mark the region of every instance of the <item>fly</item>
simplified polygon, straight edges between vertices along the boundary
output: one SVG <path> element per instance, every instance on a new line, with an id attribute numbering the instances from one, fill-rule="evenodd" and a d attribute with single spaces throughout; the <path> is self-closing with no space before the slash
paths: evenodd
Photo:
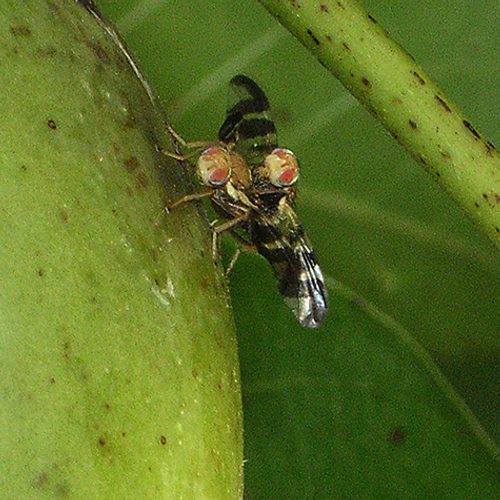
<path id="1" fill-rule="evenodd" d="M 243 75 L 237 75 L 229 83 L 237 100 L 229 108 L 224 122 L 219 130 L 217 143 L 210 144 L 203 149 L 198 159 L 196 171 L 207 191 L 183 197 L 169 208 L 184 202 L 209 196 L 217 213 L 226 220 L 214 228 L 214 256 L 217 248 L 216 235 L 228 230 L 239 239 L 252 246 L 270 263 L 278 283 L 280 293 L 291 308 L 302 326 L 312 328 L 320 327 L 328 308 L 328 294 L 322 273 L 311 245 L 293 209 L 293 205 L 296 195 L 296 183 L 299 177 L 299 165 L 296 157 L 290 150 L 278 147 L 274 123 L 268 118 L 269 102 L 264 92 L 254 81 Z"/>

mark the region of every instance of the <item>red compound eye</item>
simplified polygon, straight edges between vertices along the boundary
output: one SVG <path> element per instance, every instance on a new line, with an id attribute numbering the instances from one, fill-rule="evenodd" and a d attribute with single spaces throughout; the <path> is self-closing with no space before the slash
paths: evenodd
<path id="1" fill-rule="evenodd" d="M 198 160 L 197 169 L 198 167 L 198 173 L 204 184 L 216 187 L 224 186 L 229 180 L 231 176 L 231 161 L 229 153 L 225 148 L 218 146 L 213 146 L 202 152 Z"/>
<path id="2" fill-rule="evenodd" d="M 209 179 L 210 184 L 217 186 L 226 184 L 230 177 L 231 173 L 231 169 L 228 167 L 216 167 L 210 172 Z"/>
<path id="3" fill-rule="evenodd" d="M 278 178 L 280 185 L 285 186 L 289 186 L 293 184 L 297 181 L 298 177 L 298 170 L 295 168 L 291 167 L 287 167 L 283 169 Z"/>
<path id="4" fill-rule="evenodd" d="M 299 167 L 297 159 L 293 152 L 287 149 L 279 148 L 274 150 L 265 158 L 264 162 L 270 182 L 277 187 L 288 187 L 294 184 L 298 180 L 299 174 Z"/>

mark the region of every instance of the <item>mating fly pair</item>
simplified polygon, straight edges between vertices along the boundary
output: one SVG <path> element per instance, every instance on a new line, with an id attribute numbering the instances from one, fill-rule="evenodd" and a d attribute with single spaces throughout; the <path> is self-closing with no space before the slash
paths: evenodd
<path id="1" fill-rule="evenodd" d="M 243 75 L 237 75 L 231 81 L 231 87 L 238 101 L 227 111 L 227 116 L 218 133 L 218 142 L 186 145 L 203 148 L 197 163 L 197 173 L 204 185 L 208 188 L 206 192 L 185 196 L 171 206 L 209 196 L 217 213 L 226 220 L 214 228 L 214 254 L 217 245 L 216 236 L 225 231 L 231 232 L 236 238 L 253 247 L 269 262 L 279 283 L 279 291 L 302 325 L 311 328 L 318 327 L 325 317 L 328 305 L 327 292 L 323 276 L 310 243 L 292 207 L 296 194 L 296 182 L 299 176 L 299 165 L 295 156 L 290 150 L 277 147 L 275 125 L 266 116 L 269 106 L 268 99 L 260 87 L 251 79 Z"/>

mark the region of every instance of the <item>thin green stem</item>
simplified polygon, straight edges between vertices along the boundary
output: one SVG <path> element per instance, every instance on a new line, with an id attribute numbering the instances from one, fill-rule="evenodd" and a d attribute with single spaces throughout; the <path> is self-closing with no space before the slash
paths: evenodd
<path id="1" fill-rule="evenodd" d="M 425 168 L 438 183 L 496 244 L 500 247 L 500 157 L 494 146 L 480 135 L 464 115 L 442 92 L 404 49 L 388 36 L 382 27 L 354 0 L 259 0 L 263 5 L 315 55 L 324 67 L 331 71 L 366 108 L 377 117 L 394 138 Z"/>

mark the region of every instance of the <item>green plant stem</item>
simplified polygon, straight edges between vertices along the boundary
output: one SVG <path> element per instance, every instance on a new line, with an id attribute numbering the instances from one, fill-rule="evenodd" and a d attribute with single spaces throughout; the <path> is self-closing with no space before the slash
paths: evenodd
<path id="1" fill-rule="evenodd" d="M 0 11 L 0 90 L 2 114 L 0 133 L 0 369 L 0 498 L 37 500 L 62 498 L 102 500 L 207 498 L 233 500 L 241 497 L 243 452 L 241 403 L 235 333 L 221 272 L 213 269 L 210 232 L 194 206 L 179 207 L 175 214 L 165 214 L 165 203 L 182 195 L 183 178 L 179 164 L 158 150 L 171 148 L 162 118 L 151 104 L 151 93 L 131 66 L 131 61 L 111 32 L 75 0 L 5 0 Z"/>
<path id="2" fill-rule="evenodd" d="M 500 247 L 500 159 L 496 148 L 481 136 L 464 115 L 442 92 L 404 49 L 394 41 L 374 19 L 354 0 L 297 0 L 259 0 L 265 7 L 315 55 L 371 113 L 375 115 L 389 132 L 411 154 L 470 217 L 477 223 L 496 245 Z"/>

